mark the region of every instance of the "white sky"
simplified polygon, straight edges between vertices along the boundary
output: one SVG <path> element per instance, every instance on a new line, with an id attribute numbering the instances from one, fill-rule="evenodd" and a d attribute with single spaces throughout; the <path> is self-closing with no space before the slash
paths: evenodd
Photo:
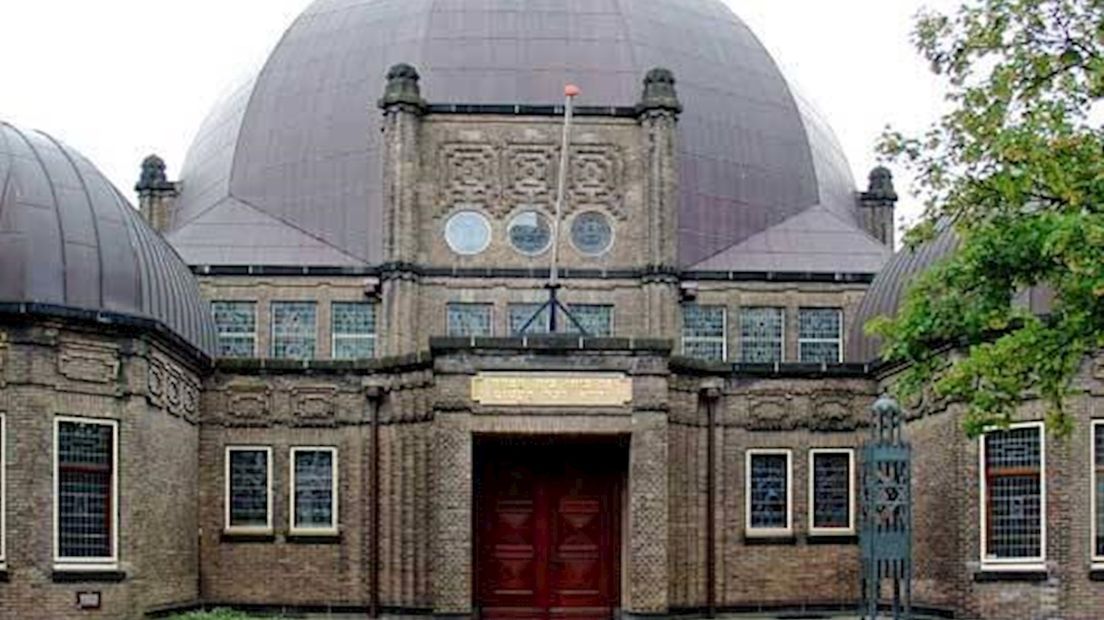
<path id="1" fill-rule="evenodd" d="M 311 0 L 0 0 L 0 118 L 18 125 L 45 130 L 83 152 L 129 196 L 142 158 L 153 151 L 165 158 L 174 179 L 199 123 L 226 87 L 261 62 L 287 26 Z M 887 124 L 903 129 L 921 129 L 938 114 L 942 101 L 940 86 L 909 42 L 914 14 L 924 5 L 946 10 L 958 3 L 954 0 L 725 0 L 758 35 L 790 78 L 818 105 L 838 135 L 860 185 L 875 162 L 874 142 Z M 918 211 L 918 201 L 903 195 L 900 213 L 910 220 Z M 899 192 L 908 183 L 899 177 Z"/>

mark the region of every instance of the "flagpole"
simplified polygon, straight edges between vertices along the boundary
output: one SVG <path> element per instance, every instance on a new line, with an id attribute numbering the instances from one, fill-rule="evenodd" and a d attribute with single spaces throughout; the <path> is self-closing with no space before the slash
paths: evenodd
<path id="1" fill-rule="evenodd" d="M 563 128 L 553 227 L 551 260 L 549 280 L 547 287 L 549 291 L 549 329 L 551 333 L 557 333 L 557 310 L 559 305 L 557 294 L 559 287 L 559 256 L 561 223 L 569 157 L 570 133 L 573 115 L 573 100 L 580 93 L 580 89 L 576 86 L 568 84 L 564 90 L 565 100 Z"/>

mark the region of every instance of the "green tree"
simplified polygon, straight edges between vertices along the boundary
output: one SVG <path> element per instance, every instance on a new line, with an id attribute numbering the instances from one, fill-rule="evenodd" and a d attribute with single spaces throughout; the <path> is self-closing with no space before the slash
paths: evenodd
<path id="1" fill-rule="evenodd" d="M 988 425 L 1004 423 L 1027 392 L 1047 400 L 1051 423 L 1059 429 L 1069 428 L 1064 406 L 1073 377 L 1088 355 L 1104 347 L 1104 110 L 1104 0 L 971 0 L 950 15 L 922 11 L 913 34 L 916 47 L 948 85 L 949 110 L 921 136 L 887 132 L 878 149 L 891 160 L 913 170 L 926 208 L 921 222 L 905 236 L 905 244 L 914 247 L 951 225 L 959 240 L 958 251 L 912 282 L 896 319 L 878 318 L 867 329 L 883 338 L 885 360 L 907 364 L 897 390 L 906 398 L 930 389 L 936 396 L 967 403 L 966 431 L 975 435 Z M 1016 299 L 1031 287 L 1054 294 L 1050 312 L 1038 317 Z"/>

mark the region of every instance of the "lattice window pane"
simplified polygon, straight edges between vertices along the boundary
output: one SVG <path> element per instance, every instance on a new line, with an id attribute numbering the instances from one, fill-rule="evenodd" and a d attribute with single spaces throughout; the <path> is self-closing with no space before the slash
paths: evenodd
<path id="1" fill-rule="evenodd" d="M 272 307 L 272 354 L 274 358 L 299 359 L 311 359 L 315 358 L 317 308 L 315 302 L 273 302 Z"/>
<path id="2" fill-rule="evenodd" d="M 588 335 L 592 337 L 611 337 L 613 333 L 613 315 L 614 307 L 610 305 L 588 304 L 571 304 L 569 309 L 574 317 L 583 327 Z M 578 328 L 566 316 L 562 318 L 567 333 L 578 333 Z"/>
<path id="3" fill-rule="evenodd" d="M 375 304 L 363 302 L 333 302 L 332 307 L 333 357 L 337 359 L 359 359 L 375 357 L 377 333 L 377 320 Z"/>
<path id="4" fill-rule="evenodd" d="M 682 329 L 683 355 L 698 359 L 713 361 L 724 361 L 726 357 L 725 308 L 721 306 L 705 306 L 694 304 L 685 304 L 682 309 L 683 325 Z"/>
<path id="5" fill-rule="evenodd" d="M 58 544 L 60 556 L 66 558 L 110 558 L 112 554 L 112 476 L 114 465 L 114 427 L 108 425 L 72 422 L 58 422 Z"/>
<path id="6" fill-rule="evenodd" d="M 252 302 L 239 302 L 215 301 L 211 304 L 214 320 L 218 333 L 219 355 L 223 357 L 232 357 L 247 358 L 256 356 L 256 304 Z"/>
<path id="7" fill-rule="evenodd" d="M 851 524 L 851 486 L 852 476 L 850 458 L 848 453 L 815 453 L 813 457 L 813 528 L 849 528 Z"/>
<path id="8" fill-rule="evenodd" d="M 294 455 L 295 495 L 294 502 L 295 528 L 331 528 L 335 525 L 334 514 L 333 480 L 334 472 L 333 452 L 329 450 L 295 450 Z"/>
<path id="9" fill-rule="evenodd" d="M 268 498 L 268 451 L 259 449 L 237 449 L 229 451 L 229 526 L 234 527 L 269 527 Z"/>
<path id="10" fill-rule="evenodd" d="M 1041 430 L 1033 427 L 992 432 L 985 435 L 985 450 L 987 502 L 987 556 L 998 559 L 1011 559 L 1038 558 L 1042 555 Z"/>
<path id="11" fill-rule="evenodd" d="M 800 308 L 799 313 L 799 358 L 801 362 L 812 363 L 837 363 L 841 362 L 842 338 L 842 311 L 835 308 Z"/>
<path id="12" fill-rule="evenodd" d="M 741 360 L 746 363 L 773 363 L 782 361 L 783 353 L 783 335 L 784 309 L 774 307 L 746 307 L 741 310 L 740 317 L 741 339 Z"/>
<path id="13" fill-rule="evenodd" d="M 750 528 L 784 529 L 788 527 L 787 519 L 788 513 L 788 459 L 786 455 L 778 454 L 753 454 L 750 461 Z"/>
<path id="14" fill-rule="evenodd" d="M 470 303 L 449 303 L 446 309 L 447 335 L 457 337 L 483 337 L 493 335 L 492 320 L 492 304 Z"/>
<path id="15" fill-rule="evenodd" d="M 549 333 L 550 314 L 548 306 L 543 308 L 541 303 L 516 303 L 508 305 L 508 312 L 509 330 L 512 335 L 521 335 L 523 326 L 540 310 L 540 314 L 529 326 L 525 331 L 525 335 L 542 334 Z"/>
<path id="16" fill-rule="evenodd" d="M 1096 527 L 1095 556 L 1104 557 L 1104 423 L 1094 425 L 1096 481 L 1095 495 L 1096 509 Z"/>

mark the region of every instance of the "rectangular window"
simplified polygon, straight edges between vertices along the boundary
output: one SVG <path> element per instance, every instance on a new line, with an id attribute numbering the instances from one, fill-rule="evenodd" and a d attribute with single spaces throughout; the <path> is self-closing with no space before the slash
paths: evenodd
<path id="1" fill-rule="evenodd" d="M 1007 430 L 996 430 L 985 433 L 980 439 L 981 493 L 983 504 L 981 512 L 982 528 L 982 562 L 996 568 L 1029 565 L 1036 566 L 1045 561 L 1045 485 L 1044 474 L 1045 452 L 1042 423 L 1016 424 Z"/>
<path id="2" fill-rule="evenodd" d="M 746 452 L 746 535 L 751 536 L 788 536 L 792 534 L 792 504 L 791 500 L 792 470 L 791 451 L 786 449 L 753 449 Z"/>
<path id="3" fill-rule="evenodd" d="M 800 308 L 799 313 L 799 361 L 806 363 L 824 363 L 833 364 L 842 362 L 842 310 L 835 308 Z"/>
<path id="4" fill-rule="evenodd" d="M 726 310 L 724 306 L 705 306 L 694 304 L 683 304 L 682 309 L 682 340 L 683 356 L 710 361 L 725 361 L 727 357 L 726 334 Z"/>
<path id="5" fill-rule="evenodd" d="M 744 307 L 740 314 L 740 333 L 741 361 L 745 363 L 774 363 L 783 361 L 784 309 L 779 307 Z"/>
<path id="6" fill-rule="evenodd" d="M 332 316 L 332 358 L 337 359 L 365 359 L 375 357 L 377 330 L 376 305 L 368 302 L 333 302 L 331 306 Z"/>
<path id="7" fill-rule="evenodd" d="M 446 304 L 446 321 L 447 335 L 455 337 L 488 337 L 493 335 L 492 323 L 493 305 L 482 303 L 457 303 Z"/>
<path id="8" fill-rule="evenodd" d="M 550 313 L 548 307 L 542 307 L 543 303 L 510 303 L 508 307 L 508 328 L 511 335 L 522 335 L 523 327 L 525 335 L 545 334 L 549 333 Z M 532 318 L 540 311 L 539 317 Z"/>
<path id="9" fill-rule="evenodd" d="M 315 358 L 317 308 L 315 302 L 273 302 L 271 307 L 272 323 L 272 341 L 271 345 L 272 357 L 277 358 L 308 360 Z"/>
<path id="10" fill-rule="evenodd" d="M 810 515 L 810 534 L 852 534 L 855 530 L 854 499 L 855 495 L 854 451 L 850 449 L 812 449 L 810 453 L 809 497 Z"/>
<path id="11" fill-rule="evenodd" d="M 590 337 L 613 337 L 613 318 L 614 306 L 597 304 L 572 304 L 568 307 L 572 315 L 582 326 Z M 566 333 L 579 333 L 578 327 L 565 315 L 562 319 Z"/>
<path id="12" fill-rule="evenodd" d="M 117 521 L 117 421 L 58 417 L 55 422 L 55 560 L 58 565 L 73 565 L 86 568 L 90 565 L 113 565 L 117 560 L 117 533 L 114 528 Z"/>
<path id="13" fill-rule="evenodd" d="M 272 472 L 271 447 L 242 446 L 240 447 L 227 447 L 225 466 L 225 502 L 226 530 L 231 531 L 258 532 L 269 532 L 272 528 L 272 492 L 271 488 Z"/>
<path id="14" fill-rule="evenodd" d="M 230 301 L 212 301 L 211 307 L 218 334 L 219 355 L 223 357 L 240 358 L 249 358 L 256 357 L 256 304 L 252 302 Z"/>
<path id="15" fill-rule="evenodd" d="M 1092 525 L 1093 563 L 1097 565 L 1104 565 L 1104 420 L 1094 420 L 1091 425 L 1092 457 L 1093 466 L 1091 480 L 1093 490 L 1092 511 Z"/>
<path id="16" fill-rule="evenodd" d="M 292 503 L 290 528 L 293 533 L 321 533 L 332 534 L 337 532 L 337 511 L 338 493 L 336 448 L 328 447 L 293 447 L 291 451 L 291 493 Z"/>

